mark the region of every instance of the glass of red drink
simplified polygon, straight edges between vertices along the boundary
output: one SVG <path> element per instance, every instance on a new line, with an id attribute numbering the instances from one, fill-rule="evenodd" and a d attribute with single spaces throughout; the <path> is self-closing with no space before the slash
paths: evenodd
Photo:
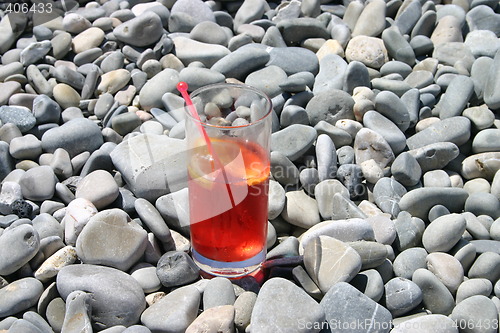
<path id="1" fill-rule="evenodd" d="M 270 99 L 265 94 L 254 88 L 245 85 L 220 83 L 200 88 L 191 93 L 191 98 L 200 118 L 194 117 L 190 112 L 186 112 L 186 137 L 188 148 L 188 180 L 190 215 L 190 230 L 193 259 L 202 270 L 212 275 L 231 277 L 239 277 L 257 270 L 265 259 L 268 216 L 268 188 L 270 168 L 269 154 L 272 118 L 271 114 L 272 108 Z"/>

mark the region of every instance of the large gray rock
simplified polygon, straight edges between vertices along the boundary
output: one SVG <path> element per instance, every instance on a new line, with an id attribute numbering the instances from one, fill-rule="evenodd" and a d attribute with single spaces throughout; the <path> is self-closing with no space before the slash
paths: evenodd
<path id="1" fill-rule="evenodd" d="M 72 292 L 78 290 L 84 290 L 91 294 L 89 303 L 92 309 L 91 316 L 93 322 L 96 329 L 102 329 L 117 325 L 129 326 L 138 323 L 141 314 L 146 307 L 146 302 L 143 290 L 137 281 L 128 274 L 117 269 L 103 266 L 82 264 L 80 265 L 70 265 L 63 268 L 57 275 L 57 290 L 63 299 L 67 299 Z"/>
<path id="2" fill-rule="evenodd" d="M 173 139 L 166 136 L 150 134 L 144 134 L 138 136 L 132 137 L 118 145 L 110 154 L 114 164 L 135 195 L 146 199 L 152 201 L 165 194 L 179 190 L 187 186 L 187 181 L 185 143 L 183 140 Z"/>

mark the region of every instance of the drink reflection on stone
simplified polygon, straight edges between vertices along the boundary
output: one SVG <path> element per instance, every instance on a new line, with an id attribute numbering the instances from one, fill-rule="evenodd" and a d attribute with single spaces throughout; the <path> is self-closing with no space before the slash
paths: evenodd
<path id="1" fill-rule="evenodd" d="M 206 87 L 192 93 L 193 102 L 202 118 L 202 125 L 211 141 L 208 146 L 200 130 L 196 119 L 187 115 L 186 120 L 186 135 L 188 143 L 188 165 L 190 212 L 190 227 L 193 258 L 201 269 L 213 275 L 232 277 L 245 275 L 257 269 L 265 258 L 266 251 L 269 171 L 270 173 L 269 146 L 271 128 L 270 101 L 265 95 L 250 87 L 238 85 L 221 84 Z M 203 121 L 205 105 L 221 99 L 221 95 L 227 97 L 228 92 L 231 96 L 231 105 L 225 107 L 219 106 L 222 115 L 232 112 L 239 103 L 248 103 L 247 107 L 254 111 L 254 121 L 242 126 L 228 126 L 212 125 L 209 116 Z"/>

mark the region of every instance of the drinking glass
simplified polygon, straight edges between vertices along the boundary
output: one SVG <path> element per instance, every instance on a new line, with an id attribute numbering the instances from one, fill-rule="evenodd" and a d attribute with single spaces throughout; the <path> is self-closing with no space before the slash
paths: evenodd
<path id="1" fill-rule="evenodd" d="M 221 83 L 202 87 L 191 93 L 191 98 L 200 118 L 198 119 L 186 109 L 185 125 L 188 150 L 188 179 L 190 218 L 190 230 L 193 259 L 200 269 L 212 275 L 232 278 L 246 275 L 258 269 L 265 259 L 268 217 L 268 191 L 270 168 L 269 155 L 272 119 L 271 115 L 272 107 L 269 97 L 260 91 L 247 85 Z"/>

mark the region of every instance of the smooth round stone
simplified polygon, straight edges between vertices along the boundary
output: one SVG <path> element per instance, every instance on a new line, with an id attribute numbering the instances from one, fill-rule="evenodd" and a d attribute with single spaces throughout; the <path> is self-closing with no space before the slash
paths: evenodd
<path id="1" fill-rule="evenodd" d="M 463 116 L 468 118 L 477 129 L 481 130 L 486 129 L 492 126 L 494 121 L 495 117 L 494 113 L 485 106 L 477 106 L 471 107 L 465 109 L 462 114 Z"/>
<path id="2" fill-rule="evenodd" d="M 3 105 L 7 104 L 13 95 L 21 92 L 21 84 L 18 82 L 12 81 L 8 81 L 10 82 L 0 83 L 0 104 Z"/>
<path id="3" fill-rule="evenodd" d="M 203 307 L 205 312 L 207 309 L 214 308 L 219 306 L 228 305 L 234 305 L 236 297 L 234 291 L 233 285 L 229 279 L 221 277 L 215 277 L 208 282 L 203 293 Z"/>
<path id="4" fill-rule="evenodd" d="M 345 164 L 350 164 L 354 163 L 355 153 L 354 149 L 350 146 L 343 146 L 338 149 L 337 152 L 338 161 L 340 165 Z"/>
<path id="5" fill-rule="evenodd" d="M 456 322 L 451 319 L 447 316 L 439 314 L 430 314 L 408 319 L 400 323 L 395 325 L 391 332 L 396 333 L 417 333 L 425 331 L 425 332 L 442 333 L 459 333 L 458 329 L 456 326 Z"/>
<path id="6" fill-rule="evenodd" d="M 306 90 L 306 87 L 312 88 L 314 84 L 314 75 L 309 72 L 301 72 L 294 74 L 290 75 L 280 86 L 281 89 L 286 92 L 297 93 Z"/>
<path id="7" fill-rule="evenodd" d="M 474 91 L 474 83 L 470 77 L 459 75 L 452 80 L 449 85 L 447 91 L 440 100 L 436 106 L 434 111 L 438 114 L 441 119 L 444 119 L 459 116 L 461 115 L 465 107 L 469 101 Z"/>
<path id="8" fill-rule="evenodd" d="M 157 265 L 157 274 L 163 286 L 168 287 L 184 285 L 194 281 L 199 277 L 199 270 L 189 255 L 184 252 L 179 252 L 171 251 L 162 255 Z"/>
<path id="9" fill-rule="evenodd" d="M 500 219 L 496 219 L 491 226 L 490 231 L 491 238 L 495 240 L 500 240 Z"/>
<path id="10" fill-rule="evenodd" d="M 448 208 L 450 212 L 455 212 L 462 211 L 463 208 L 468 195 L 466 191 L 460 188 L 440 188 L 436 187 L 434 188 L 418 188 L 410 191 L 403 196 L 399 202 L 399 206 L 402 211 L 407 211 L 412 215 L 424 219 L 428 217 L 429 210 L 435 205 L 440 204 Z"/>
<path id="11" fill-rule="evenodd" d="M 492 180 L 495 174 L 499 169 L 498 163 L 500 156 L 500 152 L 488 152 L 484 153 L 476 154 L 469 156 L 463 160 L 461 174 L 465 179 L 480 178 L 484 178 L 487 180 Z"/>
<path id="12" fill-rule="evenodd" d="M 97 209 L 101 209 L 112 203 L 119 196 L 118 186 L 110 173 L 104 170 L 96 170 L 84 177 L 79 183 L 76 189 L 75 196 L 77 198 L 84 198 L 92 202 Z"/>
<path id="13" fill-rule="evenodd" d="M 227 46 L 228 41 L 228 37 L 224 30 L 221 26 L 216 23 L 209 21 L 204 21 L 199 23 L 191 30 L 190 35 L 191 39 L 206 43 L 213 44 L 217 44 Z"/>
<path id="14" fill-rule="evenodd" d="M 224 82 L 225 77 L 220 73 L 216 71 L 205 68 L 196 68 L 188 67 L 181 70 L 179 76 L 179 80 L 188 83 L 189 91 L 193 91 L 201 87 L 206 85 Z"/>
<path id="15" fill-rule="evenodd" d="M 313 239 L 304 246 L 304 264 L 307 271 L 321 291 L 325 293 L 334 285 L 340 282 L 348 282 L 360 271 L 362 263 L 362 259 L 356 250 L 340 240 L 327 236 L 320 236 Z"/>
<path id="16" fill-rule="evenodd" d="M 64 83 L 60 83 L 55 86 L 53 90 L 54 98 L 59 105 L 64 109 L 71 107 L 78 107 L 80 102 L 80 96 L 77 91 L 70 86 Z"/>
<path id="17" fill-rule="evenodd" d="M 500 268 L 499 264 L 500 260 L 500 254 L 492 252 L 484 252 L 478 256 L 475 262 L 474 262 L 469 270 L 468 275 L 469 278 L 485 278 L 489 280 L 494 284 L 500 277 Z"/>
<path id="18" fill-rule="evenodd" d="M 400 212 L 400 208 L 398 204 L 401 199 L 407 192 L 406 188 L 396 181 L 390 178 L 385 177 L 380 179 L 375 185 L 373 189 L 373 194 L 375 202 L 383 212 L 389 213 L 393 216 L 397 216 Z"/>
<path id="19" fill-rule="evenodd" d="M 427 265 L 427 269 L 436 275 L 445 286 L 449 289 L 452 294 L 455 294 L 459 286 L 462 282 L 464 278 L 464 271 L 460 261 L 452 256 L 446 253 L 435 252 L 428 255 L 426 259 Z"/>
<path id="20" fill-rule="evenodd" d="M 410 149 L 420 148 L 433 143 L 440 142 L 451 142 L 459 146 L 467 142 L 470 136 L 470 121 L 464 117 L 459 116 L 444 119 L 415 134 L 407 139 L 407 144 Z M 449 128 L 454 128 L 454 131 L 449 131 Z"/>
<path id="21" fill-rule="evenodd" d="M 387 258 L 388 254 L 388 250 L 386 246 L 377 242 L 369 241 L 357 241 L 355 242 L 350 242 L 349 245 L 360 255 L 362 262 L 362 270 L 379 267 Z"/>
<path id="22" fill-rule="evenodd" d="M 58 123 L 61 115 L 61 109 L 59 105 L 52 99 L 45 95 L 38 95 L 33 101 L 33 107 L 32 111 L 37 121 L 37 124 L 50 123 Z"/>
<path id="23" fill-rule="evenodd" d="M 393 243 L 397 235 L 394 222 L 390 218 L 389 216 L 383 214 L 371 216 L 365 219 L 372 226 L 375 236 L 375 240 L 379 243 L 389 245 Z"/>
<path id="24" fill-rule="evenodd" d="M 176 327 L 179 332 L 184 332 L 190 324 L 194 321 L 197 316 L 201 298 L 200 292 L 194 286 L 188 286 L 183 288 L 179 288 L 169 293 L 153 304 L 144 311 L 141 316 L 141 322 L 152 331 L 167 331 L 172 329 L 172 327 Z"/>
<path id="25" fill-rule="evenodd" d="M 390 120 L 379 113 L 375 111 L 368 111 L 363 117 L 363 122 L 366 127 L 382 135 L 387 142 L 391 147 L 394 153 L 397 154 L 401 152 L 406 146 L 406 138 L 403 132 Z"/>
<path id="26" fill-rule="evenodd" d="M 141 47 L 151 45 L 159 40 L 163 32 L 161 19 L 158 15 L 151 11 L 147 11 L 142 14 L 117 26 L 113 31 L 114 36 L 120 41 L 134 46 Z"/>
<path id="27" fill-rule="evenodd" d="M 234 322 L 237 329 L 245 329 L 250 323 L 251 315 L 257 296 L 254 292 L 246 291 L 239 295 L 234 304 Z"/>
<path id="28" fill-rule="evenodd" d="M 488 30 L 476 30 L 474 31 L 470 31 L 467 35 L 464 42 L 465 45 L 469 46 L 473 55 L 477 58 L 483 56 L 487 56 L 491 58 L 495 56 L 496 51 L 499 49 L 500 45 L 497 38 L 496 34 L 492 31 Z"/>
<path id="29" fill-rule="evenodd" d="M 142 198 L 137 198 L 134 202 L 134 206 L 136 211 L 141 219 L 141 220 L 162 244 L 165 251 L 175 250 L 175 245 L 172 236 L 171 232 L 165 223 L 161 215 L 154 205 L 148 201 Z"/>
<path id="30" fill-rule="evenodd" d="M 425 229 L 425 223 L 420 218 L 416 217 L 412 217 L 409 213 L 405 211 L 401 211 L 397 216 L 395 224 L 397 235 L 395 242 L 396 248 L 401 251 L 412 247 L 419 246 L 421 243 L 422 236 Z"/>
<path id="31" fill-rule="evenodd" d="M 376 95 L 375 102 L 375 109 L 381 114 L 386 117 L 394 123 L 400 130 L 404 132 L 409 126 L 410 119 L 408 111 L 405 104 L 402 101 L 396 94 L 389 91 L 383 91 Z"/>
<path id="32" fill-rule="evenodd" d="M 219 45 L 199 42 L 185 37 L 180 36 L 173 38 L 174 46 L 175 44 L 176 55 L 183 63 L 190 63 L 196 61 L 200 61 L 205 67 L 210 68 L 217 62 L 229 54 L 231 52 L 226 47 Z M 213 70 L 217 70 L 216 68 L 212 68 Z"/>
<path id="33" fill-rule="evenodd" d="M 286 127 L 293 124 L 300 124 L 309 125 L 309 120 L 308 115 L 306 111 L 303 107 L 296 105 L 289 105 L 284 107 L 280 115 L 280 123 L 281 127 Z"/>
<path id="34" fill-rule="evenodd" d="M 294 124 L 272 134 L 271 139 L 271 151 L 278 151 L 287 157 L 292 161 L 294 161 L 303 155 L 312 145 L 316 139 L 317 134 L 313 127 L 299 124 Z"/>
<path id="35" fill-rule="evenodd" d="M 179 81 L 179 76 L 178 72 L 172 69 L 167 68 L 162 71 L 146 82 L 146 83 L 142 88 L 139 94 L 139 98 L 141 105 L 145 110 L 149 110 L 154 107 L 163 108 L 162 97 L 165 93 L 172 92 L 175 90 L 175 86 Z"/>
<path id="36" fill-rule="evenodd" d="M 374 325 L 381 327 L 387 327 L 387 329 L 381 329 L 381 332 L 389 332 L 389 323 L 392 319 L 392 315 L 385 307 L 381 306 L 367 296 L 362 293 L 350 284 L 343 282 L 339 282 L 332 287 L 325 295 L 321 301 L 320 304 L 325 312 L 326 320 L 330 323 L 337 323 L 341 326 L 341 322 L 362 322 L 369 321 Z M 347 308 L 340 305 L 355 299 L 357 301 Z M 365 328 L 354 330 L 357 331 L 364 331 Z"/>
<path id="37" fill-rule="evenodd" d="M 119 134 L 123 136 L 133 131 L 139 127 L 143 123 L 139 117 L 135 112 L 126 112 L 124 113 L 112 116 L 111 121 L 111 127 Z"/>
<path id="38" fill-rule="evenodd" d="M 337 161 L 336 150 L 335 145 L 333 141 L 328 135 L 324 134 L 319 134 L 317 138 L 315 147 L 316 151 L 317 161 L 317 166 L 319 181 L 334 178 L 336 174 L 337 170 Z"/>
<path id="39" fill-rule="evenodd" d="M 425 87 L 433 83 L 434 82 L 434 78 L 432 72 L 423 70 L 417 70 L 419 71 L 414 71 L 408 75 L 405 79 L 405 80 L 411 87 L 420 89 Z"/>
<path id="40" fill-rule="evenodd" d="M 378 272 L 374 269 L 370 269 L 361 272 L 354 277 L 350 282 L 350 284 L 374 301 L 377 302 L 382 298 L 384 291 L 384 284 L 382 278 Z"/>
<path id="41" fill-rule="evenodd" d="M 259 70 L 249 74 L 245 80 L 245 84 L 255 87 L 263 91 L 267 95 L 271 98 L 275 97 L 282 92 L 280 86 L 280 85 L 284 83 L 287 77 L 287 76 L 283 69 L 277 66 L 272 65 Z"/>
<path id="42" fill-rule="evenodd" d="M 139 283 L 146 294 L 148 294 L 157 291 L 161 288 L 161 283 L 156 274 L 156 267 L 148 263 L 139 263 L 131 268 L 130 275 Z"/>
<path id="43" fill-rule="evenodd" d="M 74 52 L 78 54 L 91 49 L 99 46 L 103 41 L 105 36 L 104 31 L 98 28 L 94 27 L 90 27 L 77 35 L 73 38 L 72 43 L 72 48 Z"/>
<path id="44" fill-rule="evenodd" d="M 423 185 L 426 187 L 451 187 L 451 181 L 449 176 L 445 171 L 441 170 L 433 170 L 426 172 L 423 176 Z"/>
<path id="45" fill-rule="evenodd" d="M 33 258 L 40 248 L 40 237 L 34 228 L 28 224 L 22 224 L 15 227 L 10 227 L 0 235 L 0 249 L 3 249 L 0 253 L 0 274 L 7 275 L 14 273 Z"/>
<path id="46" fill-rule="evenodd" d="M 457 304 L 450 316 L 451 319 L 455 321 L 458 325 L 462 325 L 466 323 L 471 326 L 477 328 L 486 325 L 481 325 L 481 323 L 492 322 L 496 322 L 498 316 L 498 312 L 494 302 L 487 297 L 482 295 L 476 295 L 465 299 Z M 480 328 L 481 333 L 482 332 L 492 333 L 497 331 L 497 327 L 488 326 Z M 472 331 L 476 331 L 474 328 Z"/>
<path id="47" fill-rule="evenodd" d="M 307 103 L 306 108 L 309 118 L 310 123 L 313 127 L 323 120 L 333 125 L 340 119 L 354 119 L 354 115 L 353 111 L 354 101 L 350 95 L 343 91 L 335 89 L 327 92 L 322 92 L 315 94 L 313 98 Z"/>
<path id="48" fill-rule="evenodd" d="M 92 216 L 86 224 L 76 241 L 76 247 L 78 256 L 84 263 L 93 264 L 100 264 L 110 266 L 125 271 L 135 264 L 144 253 L 147 245 L 147 235 L 146 231 L 134 227 L 128 223 L 130 219 L 126 213 L 116 208 L 114 209 L 104 210 Z"/>
<path id="49" fill-rule="evenodd" d="M 319 62 L 315 53 L 307 49 L 300 47 L 274 47 L 269 50 L 270 59 L 268 65 L 266 66 L 275 65 L 281 68 L 289 75 L 291 75 L 302 72 L 310 72 L 314 74 L 318 73 Z"/>
<path id="50" fill-rule="evenodd" d="M 340 56 L 335 54 L 329 54 L 320 59 L 319 65 L 319 72 L 316 77 L 314 84 L 313 90 L 314 94 L 318 94 L 324 92 L 328 92 L 334 89 L 343 89 L 344 75 L 346 70 L 348 66 L 347 62 Z"/>
<path id="51" fill-rule="evenodd" d="M 454 214 L 451 214 L 442 216 L 431 222 L 426 228 L 422 237 L 422 242 L 425 248 L 429 253 L 434 252 L 447 252 L 456 245 L 466 228 L 466 223 L 465 219 L 462 215 Z"/>
<path id="52" fill-rule="evenodd" d="M 419 286 L 422 292 L 424 306 L 434 314 L 438 314 L 449 315 L 452 311 L 455 305 L 455 303 L 452 295 L 443 283 L 431 272 L 422 268 L 416 270 L 413 275 L 412 280 L 415 283 Z"/>
<path id="53" fill-rule="evenodd" d="M 105 58 L 102 62 L 100 66 L 100 67 L 104 73 L 105 73 L 118 69 L 122 68 L 124 64 L 124 57 L 123 53 L 118 51 L 114 51 Z"/>
<path id="54" fill-rule="evenodd" d="M 75 290 L 85 290 L 93 295 L 88 301 L 91 308 L 91 315 L 92 321 L 97 327 L 104 328 L 119 325 L 129 326 L 137 323 L 141 314 L 146 307 L 146 303 L 143 290 L 137 281 L 129 275 L 117 269 L 109 267 L 94 265 L 81 264 L 79 265 L 70 265 L 63 268 L 57 275 L 57 289 L 62 298 L 65 299 Z M 115 290 L 110 294 L 108 290 Z"/>
<path id="55" fill-rule="evenodd" d="M 422 292 L 419 286 L 410 280 L 400 277 L 396 277 L 387 282 L 384 287 L 385 291 L 385 306 L 391 313 L 394 317 L 398 317 L 414 309 L 422 300 Z"/>
<path id="56" fill-rule="evenodd" d="M 405 250 L 398 254 L 394 260 L 393 265 L 394 274 L 399 277 L 411 279 L 415 271 L 420 268 L 426 268 L 426 258 L 428 254 L 424 248 L 418 247 L 413 247 Z"/>
<path id="57" fill-rule="evenodd" d="M 386 8 L 385 4 L 380 1 L 375 1 L 372 3 L 366 4 L 359 17 L 356 21 L 356 23 L 352 31 L 352 36 L 368 36 L 375 37 L 380 35 L 385 28 L 385 14 Z"/>
<path id="58" fill-rule="evenodd" d="M 53 170 L 50 166 L 37 166 L 26 171 L 20 179 L 20 183 L 24 198 L 35 201 L 41 201 L 49 199 L 53 197 L 55 190 L 56 181 L 56 177 Z"/>
<path id="59" fill-rule="evenodd" d="M 251 321 L 252 329 L 259 331 L 284 329 L 287 330 L 297 330 L 297 318 L 304 319 L 304 322 L 321 322 L 325 319 L 323 310 L 317 302 L 302 289 L 288 280 L 278 277 L 270 279 L 264 283 L 258 294 L 251 316 Z M 269 320 L 268 313 L 275 313 L 276 315 L 272 321 Z M 305 328 L 299 332 L 306 332 Z"/>
<path id="60" fill-rule="evenodd" d="M 487 279 L 483 278 L 471 278 L 473 279 L 466 280 L 459 285 L 456 295 L 456 300 L 457 304 L 466 299 L 467 298 L 477 295 L 482 295 L 487 297 L 491 294 L 493 290 L 493 286 L 491 282 Z"/>
<path id="61" fill-rule="evenodd" d="M 488 215 L 495 219 L 500 217 L 500 201 L 494 195 L 489 193 L 478 192 L 470 195 L 467 199 L 465 203 L 465 211 L 470 212 L 477 216 L 482 215 Z"/>
<path id="62" fill-rule="evenodd" d="M 456 144 L 449 142 L 438 142 L 432 144 L 426 145 L 420 148 L 410 150 L 408 153 L 412 155 L 417 161 L 421 168 L 422 172 L 426 172 L 430 170 L 439 169 L 443 168 L 451 161 L 456 158 L 459 154 L 459 149 Z"/>
<path id="63" fill-rule="evenodd" d="M 286 199 L 284 208 L 281 215 L 285 221 L 292 224 L 306 229 L 320 222 L 320 216 L 316 200 L 305 193 L 304 190 L 299 190 L 293 191 L 286 192 Z"/>
<path id="64" fill-rule="evenodd" d="M 20 106 L 5 106 L 0 106 L 0 121 L 4 124 L 11 123 L 17 126 L 19 130 L 23 133 L 27 132 L 35 126 L 36 120 L 32 113 L 28 108 Z"/>
<path id="65" fill-rule="evenodd" d="M 413 50 L 408 41 L 404 38 L 403 33 L 399 29 L 395 28 L 388 28 L 383 31 L 381 36 L 385 46 L 386 46 L 388 55 L 392 58 L 396 60 L 404 62 L 411 66 L 415 64 L 416 59 L 415 54 Z M 405 20 L 405 24 L 406 22 L 409 20 Z"/>
<path id="66" fill-rule="evenodd" d="M 348 62 L 358 61 L 370 68 L 378 69 L 384 65 L 388 60 L 388 55 L 387 50 L 381 38 L 359 35 L 352 38 L 347 45 L 345 52 L 345 57 Z"/>
<path id="67" fill-rule="evenodd" d="M 477 133 L 473 140 L 472 145 L 472 151 L 475 153 L 491 152 L 500 151 L 500 144 L 497 142 L 500 142 L 500 129 L 484 129 Z"/>
<path id="68" fill-rule="evenodd" d="M 211 68 L 212 69 L 222 74 L 226 77 L 232 77 L 240 80 L 244 80 L 248 74 L 260 68 L 268 62 L 270 58 L 270 54 L 263 49 L 251 47 L 242 47 L 225 56 L 216 62 Z"/>
<path id="69" fill-rule="evenodd" d="M 391 172 L 393 177 L 401 184 L 405 186 L 413 186 L 417 184 L 420 180 L 422 174 L 422 170 L 419 164 L 415 158 L 411 154 L 407 152 L 403 152 L 397 156 L 391 166 Z"/>
<path id="70" fill-rule="evenodd" d="M 53 152 L 58 148 L 62 148 L 65 150 L 73 157 L 85 151 L 92 152 L 99 148 L 103 143 L 103 138 L 99 127 L 91 120 L 84 118 L 76 118 L 78 119 L 73 119 L 59 127 L 53 128 L 44 133 L 41 140 L 43 150 L 49 152 Z"/>
<path id="71" fill-rule="evenodd" d="M 4 318 L 18 313 L 36 305 L 43 292 L 43 284 L 38 280 L 31 277 L 26 277 L 14 281 L 3 288 L 0 288 L 0 300 L 2 305 L 0 308 L 0 317 Z"/>
<path id="72" fill-rule="evenodd" d="M 464 183 L 463 189 L 467 191 L 470 195 L 476 193 L 484 192 L 485 193 L 489 193 L 491 189 L 491 185 L 490 184 L 486 179 L 482 178 L 477 178 L 469 180 L 468 181 Z"/>
<path id="73" fill-rule="evenodd" d="M 42 148 L 41 141 L 35 136 L 31 134 L 28 134 L 21 137 L 13 138 L 10 143 L 9 151 L 12 157 L 21 160 L 25 159 L 36 160 L 38 159 L 42 152 Z"/>
<path id="74" fill-rule="evenodd" d="M 331 138 L 335 145 L 335 147 L 343 147 L 351 144 L 356 133 L 351 134 L 346 130 L 349 129 L 350 131 L 350 128 L 339 126 L 339 122 L 349 122 L 349 120 L 344 120 L 344 119 L 336 122 L 335 126 L 330 123 L 323 120 L 319 121 L 314 127 L 319 135 L 322 134 L 326 134 Z M 352 122 L 356 122 L 353 119 Z"/>
<path id="75" fill-rule="evenodd" d="M 78 34 L 92 26 L 91 22 L 84 17 L 76 13 L 70 13 L 64 17 L 62 22 L 64 30 L 70 33 L 74 34 Z"/>
<path id="76" fill-rule="evenodd" d="M 114 94 L 126 86 L 129 81 L 130 81 L 131 75 L 129 71 L 125 69 L 118 69 L 105 73 L 101 76 L 101 80 L 96 89 L 96 94 L 99 95 L 103 93 L 107 93 Z"/>

